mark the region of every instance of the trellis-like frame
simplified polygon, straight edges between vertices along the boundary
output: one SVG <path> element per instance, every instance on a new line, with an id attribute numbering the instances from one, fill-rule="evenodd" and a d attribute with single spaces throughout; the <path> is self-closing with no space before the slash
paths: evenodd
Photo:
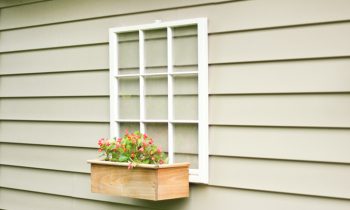
<path id="1" fill-rule="evenodd" d="M 145 123 L 168 123 L 168 151 L 169 163 L 174 163 L 174 124 L 184 124 L 186 123 L 198 125 L 198 169 L 190 169 L 190 182 L 208 183 L 208 164 L 209 160 L 208 149 L 208 43 L 207 18 L 197 18 L 195 19 L 183 20 L 167 22 L 157 22 L 150 24 L 122 27 L 110 28 L 109 33 L 110 76 L 110 136 L 115 137 L 119 135 L 119 123 L 128 122 L 140 123 L 140 131 L 145 132 Z M 173 27 L 197 25 L 198 49 L 198 71 L 173 72 Z M 174 120 L 173 111 L 173 101 L 174 95 L 173 90 L 174 76 L 179 75 L 198 75 L 198 120 Z M 145 76 L 167 76 L 168 82 L 168 120 L 145 120 Z M 161 73 L 145 73 L 145 58 L 144 53 L 145 46 L 144 31 L 154 29 L 167 29 L 167 72 Z M 138 77 L 140 85 L 140 120 L 128 119 L 119 119 L 118 112 L 118 79 L 127 77 Z M 139 73 L 135 74 L 118 74 L 118 33 L 123 33 L 126 32 L 139 32 Z"/>

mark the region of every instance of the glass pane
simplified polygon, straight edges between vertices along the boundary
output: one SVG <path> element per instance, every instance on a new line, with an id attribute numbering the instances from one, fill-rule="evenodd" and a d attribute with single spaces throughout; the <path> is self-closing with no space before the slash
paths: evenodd
<path id="1" fill-rule="evenodd" d="M 122 119 L 139 119 L 140 111 L 140 107 L 139 103 L 140 101 L 139 96 L 119 96 L 119 118 Z"/>
<path id="2" fill-rule="evenodd" d="M 197 49 L 198 49 L 197 27 L 196 25 L 195 25 L 192 26 L 178 27 L 173 28 L 173 50 L 174 58 L 173 56 L 175 66 L 181 65 L 197 65 L 198 63 L 197 57 L 198 55 Z"/>
<path id="3" fill-rule="evenodd" d="M 145 115 L 146 119 L 167 119 L 168 115 L 168 107 L 167 86 L 167 77 L 165 76 L 153 76 L 151 77 L 145 77 L 145 105 L 146 103 L 145 111 Z"/>
<path id="4" fill-rule="evenodd" d="M 119 114 L 119 118 L 122 119 L 139 119 L 140 111 L 139 83 L 139 78 L 137 77 L 130 77 L 125 78 L 120 78 L 118 79 L 119 83 L 119 109 L 118 107 Z"/>
<path id="5" fill-rule="evenodd" d="M 198 168 L 198 125 L 196 124 L 174 124 L 174 161 L 177 162 L 187 162 L 191 163 L 190 168 L 194 168 L 192 169 Z"/>
<path id="6" fill-rule="evenodd" d="M 197 120 L 198 118 L 198 96 L 196 95 L 174 95 L 174 119 L 177 120 Z"/>
<path id="7" fill-rule="evenodd" d="M 161 146 L 163 151 L 166 152 L 168 151 L 168 124 L 166 123 L 146 123 L 145 126 L 146 133 L 153 139 L 155 144 L 159 146 Z"/>
<path id="8" fill-rule="evenodd" d="M 174 124 L 174 152 L 176 153 L 197 154 L 198 154 L 198 125 L 196 124 Z"/>
<path id="9" fill-rule="evenodd" d="M 164 29 L 150 30 L 144 32 L 145 42 L 145 72 L 148 73 L 153 73 L 166 72 L 167 70 L 167 30 L 165 27 Z"/>
<path id="10" fill-rule="evenodd" d="M 178 163 L 185 162 L 189 162 L 190 164 L 190 169 L 198 169 L 198 155 L 186 154 L 175 154 L 174 157 L 175 162 Z"/>
<path id="11" fill-rule="evenodd" d="M 197 95 L 198 93 L 198 76 L 196 75 L 178 75 L 174 76 L 174 94 L 177 95 Z"/>
<path id="12" fill-rule="evenodd" d="M 120 33 L 118 35 L 118 62 L 119 70 L 118 68 L 119 74 L 137 73 L 138 72 L 139 62 L 139 34 L 136 30 L 136 32 Z"/>
<path id="13" fill-rule="evenodd" d="M 119 123 L 119 137 L 123 136 L 124 135 L 126 130 L 127 130 L 131 133 L 135 131 L 139 131 L 140 129 L 139 123 L 129 123 L 125 122 L 127 123 L 122 122 L 124 123 Z"/>

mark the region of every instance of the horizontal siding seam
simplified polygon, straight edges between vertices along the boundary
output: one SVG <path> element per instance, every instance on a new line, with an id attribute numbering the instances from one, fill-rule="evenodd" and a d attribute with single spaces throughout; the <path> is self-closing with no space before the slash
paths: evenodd
<path id="1" fill-rule="evenodd" d="M 326 129 L 349 129 L 350 127 L 329 126 L 318 126 L 298 125 L 267 125 L 239 124 L 216 123 L 213 123 L 209 122 L 209 126 L 225 126 L 246 127 L 259 127 L 264 128 L 262 127 L 277 128 L 307 128 Z M 104 123 L 109 124 L 109 120 L 63 120 L 43 119 L 26 119 L 6 118 L 1 118 L 0 116 L 0 121 L 9 121 L 30 122 L 54 122 L 81 123 Z"/>
<path id="2" fill-rule="evenodd" d="M 109 121 L 90 120 L 58 120 L 40 119 L 23 119 L 5 118 L 0 118 L 0 121 L 9 121 L 32 122 L 60 122 L 65 123 L 63 122 L 72 123 L 105 123 L 109 124 Z"/>
<path id="3" fill-rule="evenodd" d="M 299 28 L 316 26 L 320 26 L 338 24 L 349 23 L 350 21 L 350 19 L 342 19 L 338 20 L 329 21 L 317 22 L 313 22 L 296 24 L 284 25 L 278 25 L 274 26 L 262 27 L 246 29 L 231 30 L 225 31 L 219 31 L 211 33 L 210 34 L 216 35 L 221 34 L 240 33 L 253 32 L 257 31 L 272 30 L 286 29 L 293 28 Z"/>
<path id="4" fill-rule="evenodd" d="M 338 197 L 334 197 L 319 195 L 310 194 L 296 193 L 279 191 L 275 191 L 265 190 L 250 188 L 245 188 L 233 187 L 218 185 L 212 184 L 208 184 L 212 187 L 224 188 L 229 189 L 233 189 L 247 191 L 252 191 L 266 193 L 281 194 L 295 196 L 301 196 L 317 198 L 330 199 L 334 200 L 333 199 L 346 201 L 350 201 L 350 198 Z"/>
<path id="5" fill-rule="evenodd" d="M 20 3 L 13 5 L 10 6 L 6 6 L 0 7 L 0 9 L 5 9 L 14 7 L 18 7 L 20 6 L 33 4 L 40 3 L 47 1 L 52 1 L 50 0 L 36 0 L 38 1 L 24 3 Z"/>
<path id="6" fill-rule="evenodd" d="M 83 21 L 100 19 L 107 18 L 122 16 L 126 16 L 139 14 L 152 13 L 161 11 L 165 11 L 172 10 L 188 8 L 199 7 L 207 6 L 212 5 L 225 4 L 234 2 L 243 1 L 244 0 L 225 0 L 227 1 L 214 2 L 198 4 L 194 4 L 185 6 L 179 6 L 171 7 L 160 9 L 153 9 L 142 11 L 133 12 L 110 15 L 105 15 L 92 17 L 86 18 L 80 18 L 71 20 L 63 21 L 59 21 L 48 23 L 40 24 L 36 24 L 18 27 L 10 28 L 0 28 L 0 32 L 5 31 L 15 30 L 29 28 L 47 26 L 58 24 L 70 23 Z"/>
<path id="7" fill-rule="evenodd" d="M 0 99 L 17 99 L 28 98 L 32 99 L 39 98 L 83 98 L 81 97 L 88 98 L 105 97 L 109 97 L 109 94 L 97 94 L 99 95 L 93 94 L 82 94 L 80 95 L 38 95 L 18 96 L 4 96 L 0 95 Z"/>
<path id="8" fill-rule="evenodd" d="M 96 198 L 78 197 L 78 196 L 63 194 L 57 194 L 40 191 L 36 191 L 23 189 L 18 188 L 4 187 L 0 186 L 0 190 L 3 189 L 13 190 L 18 191 L 28 192 L 32 193 L 39 194 L 47 195 L 60 197 L 77 199 L 82 200 L 92 201 L 96 201 L 100 202 L 109 203 L 126 206 L 135 207 L 139 207 L 143 208 L 141 210 L 145 208 L 148 209 L 149 207 L 147 206 L 130 204 L 128 203 L 116 202 L 114 201 L 104 200 Z M 152 209 L 156 209 L 158 208 L 154 208 Z"/>
<path id="9" fill-rule="evenodd" d="M 225 126 L 244 127 L 254 127 L 265 128 L 263 127 L 272 128 L 304 128 L 323 129 L 350 129 L 350 127 L 329 126 L 321 126 L 303 125 L 267 125 L 249 124 L 236 124 L 218 123 L 213 123 L 209 122 L 209 126 Z"/>
<path id="10" fill-rule="evenodd" d="M 267 27 L 263 27 L 247 29 L 238 30 L 220 31 L 208 33 L 208 36 L 216 35 L 229 34 L 244 33 L 269 30 L 289 29 L 290 28 L 298 28 L 314 26 L 339 24 L 346 23 L 350 23 L 350 19 L 346 19 L 344 20 L 332 21 L 318 22 L 308 23 L 289 25 L 284 25 Z M 29 48 L 27 49 L 0 51 L 0 55 L 2 54 L 6 54 L 24 52 L 28 52 L 46 50 L 60 49 L 67 48 L 83 47 L 92 46 L 106 45 L 109 43 L 105 41 L 102 42 L 95 42 L 66 45 L 51 46 L 47 47 L 35 48 Z M 107 33 L 108 32 L 106 28 L 106 35 Z M 1 29 L 0 32 L 1 34 Z"/>
<path id="11" fill-rule="evenodd" d="M 318 164 L 331 165 L 337 165 L 350 166 L 350 162 L 341 162 L 329 161 L 311 160 L 300 159 L 284 158 L 265 157 L 249 156 L 244 156 L 226 155 L 217 154 L 209 153 L 210 157 L 220 157 L 225 158 L 244 159 L 252 160 L 265 161 L 276 161 L 291 162 L 304 163 L 308 163 L 312 164 L 314 163 Z M 1 145 L 1 141 L 0 143 Z"/>
<path id="12" fill-rule="evenodd" d="M 272 92 L 250 93 L 209 93 L 209 96 L 256 96 L 283 95 L 318 95 L 322 94 L 322 95 L 343 94 L 349 94 L 350 92 L 350 91 L 331 91 L 327 92 L 323 91 L 305 92 L 289 92 L 285 91 L 287 92 Z M 12 95 L 0 95 L 0 99 L 19 99 L 28 98 L 32 99 L 41 98 L 80 98 L 85 97 L 83 98 L 96 97 L 109 97 L 108 93 L 104 94 L 82 94 L 78 95 L 74 94 L 70 95 Z M 195 94 L 186 94 L 186 97 L 187 96 L 195 96 Z M 153 95 L 156 96 L 167 96 L 165 95 Z M 136 95 L 132 95 L 128 94 L 126 95 L 133 96 L 138 96 Z M 180 95 L 185 95 L 184 93 Z"/>
<path id="13" fill-rule="evenodd" d="M 61 74 L 78 73 L 96 72 L 105 71 L 109 71 L 109 69 L 103 68 L 97 69 L 93 68 L 95 69 L 83 69 L 67 70 L 51 71 L 33 72 L 14 73 L 0 73 L 0 78 L 10 76 L 14 76 L 31 75 L 37 75 L 54 74 Z"/>
<path id="14" fill-rule="evenodd" d="M 350 54 L 348 55 L 343 55 L 325 56 L 308 57 L 298 58 L 300 57 L 288 58 L 273 59 L 257 60 L 238 61 L 224 62 L 213 62 L 209 63 L 209 67 L 211 65 L 223 65 L 242 64 L 249 64 L 264 63 L 281 62 L 300 61 L 318 60 L 329 59 L 339 59 L 350 58 Z"/>
<path id="15" fill-rule="evenodd" d="M 84 47 L 97 46 L 101 46 L 108 45 L 108 42 L 94 42 L 96 43 L 91 43 L 72 45 L 65 45 L 48 47 L 36 48 L 24 49 L 20 50 L 0 51 L 0 55 L 5 54 L 22 53 L 28 52 L 43 51 L 60 49 L 75 48 Z M 108 32 L 106 29 L 106 34 L 108 34 Z"/>

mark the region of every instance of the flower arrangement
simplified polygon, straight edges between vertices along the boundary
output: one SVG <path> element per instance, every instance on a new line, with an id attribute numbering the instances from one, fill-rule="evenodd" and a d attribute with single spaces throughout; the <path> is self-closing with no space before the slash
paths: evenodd
<path id="1" fill-rule="evenodd" d="M 105 161 L 120 162 L 129 162 L 128 169 L 131 169 L 139 164 L 162 164 L 167 163 L 167 158 L 161 147 L 155 145 L 153 139 L 146 134 L 141 132 L 137 131 L 130 133 L 126 129 L 124 136 L 120 138 L 107 139 L 103 138 L 99 139 L 98 143 L 100 156 L 104 158 Z"/>

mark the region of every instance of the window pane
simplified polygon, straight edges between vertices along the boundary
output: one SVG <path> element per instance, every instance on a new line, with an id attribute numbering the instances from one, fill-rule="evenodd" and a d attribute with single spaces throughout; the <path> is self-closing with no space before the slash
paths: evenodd
<path id="1" fill-rule="evenodd" d="M 174 152 L 177 153 L 198 154 L 198 125 L 196 124 L 174 124 Z"/>
<path id="2" fill-rule="evenodd" d="M 174 161 L 177 162 L 187 162 L 191 163 L 190 168 L 198 168 L 198 125 L 196 124 L 174 124 Z"/>
<path id="3" fill-rule="evenodd" d="M 162 147 L 163 151 L 166 152 L 168 151 L 168 124 L 166 123 L 146 123 L 145 125 L 146 133 L 153 139 L 155 144 Z"/>
<path id="4" fill-rule="evenodd" d="M 198 76 L 196 75 L 178 75 L 174 76 L 174 94 L 179 95 L 197 95 L 198 93 Z"/>
<path id="5" fill-rule="evenodd" d="M 197 120 L 198 118 L 198 96 L 196 95 L 175 95 L 174 98 L 174 119 L 177 120 Z"/>
<path id="6" fill-rule="evenodd" d="M 139 86 L 139 78 L 137 77 L 130 77 L 125 78 L 120 78 L 118 79 L 119 83 L 119 109 L 118 107 L 119 114 L 119 118 L 122 119 L 139 119 L 140 111 L 139 113 L 140 109 Z"/>
<path id="7" fill-rule="evenodd" d="M 144 32 L 145 42 L 145 72 L 148 73 L 153 73 L 166 72 L 167 70 L 167 30 L 165 27 L 164 29 L 150 30 Z"/>
<path id="8" fill-rule="evenodd" d="M 173 32 L 174 39 L 173 37 L 174 60 L 174 64 L 175 66 L 182 65 L 196 65 L 198 64 L 198 60 L 197 58 L 198 54 L 197 52 L 198 48 L 197 29 L 197 25 L 192 25 L 194 26 L 176 27 L 173 30 L 174 34 Z"/>
<path id="9" fill-rule="evenodd" d="M 198 169 L 198 155 L 186 154 L 175 154 L 174 157 L 176 163 L 184 162 L 188 162 L 192 165 L 190 165 L 190 169 Z"/>
<path id="10" fill-rule="evenodd" d="M 135 32 L 122 33 L 118 34 L 118 65 L 119 67 L 118 72 L 119 74 L 123 74 L 138 73 L 139 61 L 139 34 L 137 31 Z"/>
<path id="11" fill-rule="evenodd" d="M 124 135 L 126 130 L 127 130 L 131 133 L 135 131 L 141 130 L 140 129 L 139 123 L 129 123 L 125 122 L 127 123 L 122 122 L 124 123 L 119 123 L 119 137 L 123 136 Z"/>
<path id="12" fill-rule="evenodd" d="M 145 115 L 146 119 L 167 119 L 168 115 L 168 107 L 167 86 L 167 77 L 165 76 L 153 76 L 151 77 L 145 77 L 145 105 L 146 103 L 145 111 Z"/>

